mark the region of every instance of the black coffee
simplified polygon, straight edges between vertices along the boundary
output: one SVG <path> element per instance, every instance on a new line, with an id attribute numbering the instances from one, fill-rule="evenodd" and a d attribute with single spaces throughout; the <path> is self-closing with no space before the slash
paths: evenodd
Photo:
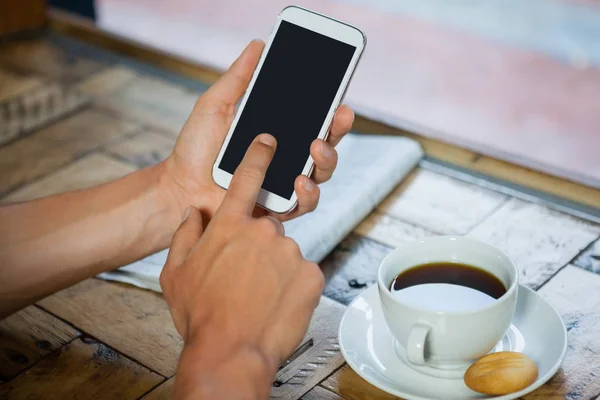
<path id="1" fill-rule="evenodd" d="M 504 295 L 507 290 L 503 283 L 494 275 L 484 270 L 470 265 L 452 262 L 435 262 L 415 266 L 401 273 L 393 279 L 390 285 L 390 292 L 397 298 L 422 308 L 429 308 L 441 311 L 464 311 L 485 306 Z"/>

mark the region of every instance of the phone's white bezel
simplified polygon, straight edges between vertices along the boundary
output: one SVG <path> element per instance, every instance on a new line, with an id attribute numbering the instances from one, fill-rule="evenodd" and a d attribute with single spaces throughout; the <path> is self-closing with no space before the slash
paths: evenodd
<path id="1" fill-rule="evenodd" d="M 324 122 L 317 137 L 326 140 L 333 116 L 344 95 L 365 46 L 366 42 L 366 37 L 361 31 L 352 26 L 309 10 L 295 6 L 288 6 L 281 12 L 274 28 L 269 37 L 264 50 L 250 82 L 247 90 L 243 97 L 236 114 L 213 167 L 213 178 L 218 185 L 225 189 L 229 187 L 232 178 L 232 174 L 218 167 L 226 149 L 257 78 L 276 33 L 282 21 L 286 21 L 300 26 L 356 47 L 355 51 Z M 284 214 L 293 210 L 297 204 L 297 196 L 295 190 L 289 200 L 274 193 L 261 189 L 257 199 L 258 205 L 272 212 Z M 310 177 L 314 164 L 313 159 L 309 156 L 301 174 Z"/>

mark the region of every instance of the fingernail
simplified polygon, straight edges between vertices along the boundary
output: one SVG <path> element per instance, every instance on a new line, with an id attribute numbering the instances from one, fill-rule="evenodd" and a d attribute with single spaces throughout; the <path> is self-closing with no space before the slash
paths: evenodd
<path id="1" fill-rule="evenodd" d="M 193 208 L 192 206 L 188 206 L 185 210 L 183 214 L 182 221 L 182 222 L 186 221 L 189 216 L 191 213 Z"/>
<path id="2" fill-rule="evenodd" d="M 275 146 L 276 142 L 276 140 L 272 135 L 268 134 L 260 134 L 258 138 L 260 142 L 266 145 L 271 147 Z"/>
<path id="3" fill-rule="evenodd" d="M 314 190 L 315 186 L 315 185 L 311 179 L 307 178 L 306 177 L 303 181 L 302 185 L 305 190 L 310 192 Z"/>
<path id="4" fill-rule="evenodd" d="M 331 158 L 333 155 L 333 150 L 328 144 L 323 141 L 322 143 L 321 141 L 321 146 L 320 151 L 323 157 L 327 159 Z"/>

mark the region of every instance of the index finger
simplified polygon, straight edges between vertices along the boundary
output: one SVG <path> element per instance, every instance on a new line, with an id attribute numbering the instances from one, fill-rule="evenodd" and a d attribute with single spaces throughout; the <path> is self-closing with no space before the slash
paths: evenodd
<path id="1" fill-rule="evenodd" d="M 250 145 L 242 161 L 237 168 L 233 176 L 229 186 L 228 191 L 221 205 L 220 210 L 232 211 L 242 213 L 250 216 L 253 210 L 266 173 L 274 155 L 276 147 L 276 141 L 274 137 L 268 134 L 260 134 Z"/>

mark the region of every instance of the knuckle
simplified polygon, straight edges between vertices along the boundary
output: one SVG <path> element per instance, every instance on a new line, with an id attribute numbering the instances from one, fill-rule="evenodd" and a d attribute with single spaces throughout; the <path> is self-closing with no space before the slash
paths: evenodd
<path id="1" fill-rule="evenodd" d="M 163 268 L 159 277 L 159 282 L 161 289 L 162 287 L 163 292 L 168 292 L 168 288 L 170 287 L 170 283 L 171 277 L 170 278 L 172 268 L 168 262 Z"/>
<path id="2" fill-rule="evenodd" d="M 297 257 L 302 257 L 302 256 L 299 245 L 292 239 L 288 237 L 284 237 L 282 242 L 281 247 L 285 252 L 293 255 Z"/>
<path id="3" fill-rule="evenodd" d="M 333 171 L 329 171 L 324 169 L 319 169 L 317 174 L 315 174 L 315 181 L 319 184 L 324 183 L 330 180 L 333 174 Z"/>
<path id="4" fill-rule="evenodd" d="M 304 272 L 305 271 L 306 275 L 305 279 L 309 288 L 310 292 L 314 294 L 321 294 L 325 286 L 325 280 L 324 275 L 321 270 L 319 266 L 315 263 L 311 262 L 307 262 L 303 267 Z"/>
<path id="5" fill-rule="evenodd" d="M 247 166 L 239 168 L 238 168 L 235 173 L 239 179 L 246 181 L 257 181 L 262 179 L 262 174 L 258 169 L 253 166 Z"/>
<path id="6" fill-rule="evenodd" d="M 234 71 L 230 69 L 225 72 L 225 77 L 226 79 L 230 79 L 236 81 L 236 84 L 242 86 L 248 86 L 248 79 L 244 76 L 241 75 L 235 71 Z"/>
<path id="7" fill-rule="evenodd" d="M 275 222 L 267 218 L 261 218 L 256 221 L 255 225 L 257 226 L 257 231 L 262 235 L 266 235 L 270 236 L 275 235 L 278 233 L 278 229 L 276 225 L 275 226 Z"/>
<path id="8" fill-rule="evenodd" d="M 331 159 L 330 164 L 328 167 L 328 168 L 333 174 L 333 170 L 334 172 L 336 168 L 338 163 L 338 155 L 337 150 L 334 149 L 333 152 L 332 161 Z"/>
<path id="9" fill-rule="evenodd" d="M 306 203 L 302 205 L 302 208 L 305 213 L 311 212 L 315 211 L 318 205 L 320 197 L 320 191 L 317 186 L 316 191 L 316 193 L 306 201 Z"/>

